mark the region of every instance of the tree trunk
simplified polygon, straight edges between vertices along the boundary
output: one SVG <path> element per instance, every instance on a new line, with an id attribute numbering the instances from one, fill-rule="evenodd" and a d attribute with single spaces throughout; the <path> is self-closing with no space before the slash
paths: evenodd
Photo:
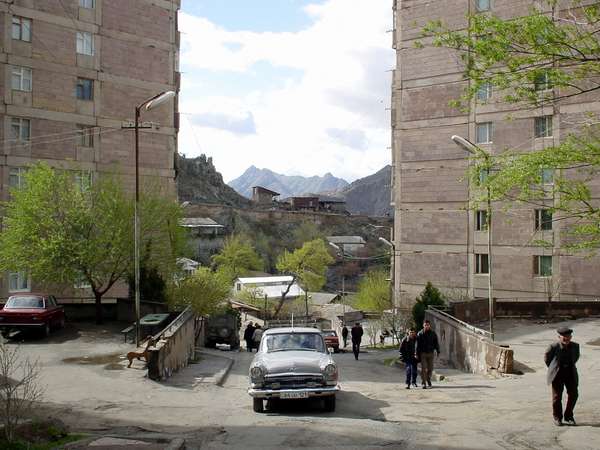
<path id="1" fill-rule="evenodd" d="M 102 298 L 102 294 L 98 292 L 94 292 L 95 297 L 96 321 L 97 324 L 102 324 L 103 322 L 102 306 L 101 302 Z"/>

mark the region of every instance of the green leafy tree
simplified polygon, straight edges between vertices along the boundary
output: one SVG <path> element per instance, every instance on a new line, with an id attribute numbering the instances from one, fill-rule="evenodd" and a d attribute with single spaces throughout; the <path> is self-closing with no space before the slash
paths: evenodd
<path id="1" fill-rule="evenodd" d="M 391 309 L 393 306 L 391 295 L 389 276 L 389 272 L 379 269 L 375 269 L 368 272 L 363 276 L 358 285 L 358 291 L 355 298 L 354 305 L 356 309 L 372 312 L 376 312 L 381 314 L 385 311 Z"/>
<path id="2" fill-rule="evenodd" d="M 440 291 L 429 282 L 428 282 L 420 295 L 416 298 L 416 302 L 413 306 L 412 312 L 415 325 L 418 329 L 422 325 L 425 317 L 425 312 L 429 306 L 445 306 L 446 303 Z"/>
<path id="3" fill-rule="evenodd" d="M 29 168 L 25 176 L 25 188 L 11 190 L 12 199 L 5 204 L 4 228 L 0 236 L 0 270 L 11 271 L 26 271 L 37 282 L 44 285 L 72 284 L 84 281 L 90 286 L 95 298 L 97 322 L 102 322 L 102 296 L 119 281 L 126 281 L 128 276 L 133 270 L 133 227 L 134 205 L 133 198 L 123 188 L 114 175 L 104 174 L 91 186 L 85 189 L 75 183 L 71 173 L 54 169 L 45 164 L 41 163 Z M 167 280 L 176 270 L 176 259 L 184 244 L 183 232 L 178 225 L 180 209 L 177 203 L 159 192 L 153 191 L 140 198 L 141 246 L 146 249 L 144 265 L 156 269 Z"/>
<path id="4" fill-rule="evenodd" d="M 432 38 L 432 45 L 452 49 L 459 53 L 464 63 L 466 77 L 470 82 L 461 99 L 456 99 L 454 105 L 469 109 L 477 100 L 477 92 L 491 85 L 497 98 L 505 102 L 518 104 L 522 107 L 557 106 L 572 97 L 589 95 L 600 88 L 600 4 L 583 5 L 581 1 L 567 2 L 556 0 L 545 0 L 533 7 L 528 15 L 508 20 L 489 14 L 476 14 L 469 16 L 467 29 L 457 31 L 449 29 L 440 21 L 431 22 L 424 30 L 424 35 Z M 512 204 L 525 204 L 547 207 L 550 198 L 553 220 L 562 220 L 569 239 L 563 240 L 563 247 L 578 250 L 596 249 L 600 243 L 600 208 L 592 196 L 591 181 L 597 179 L 600 166 L 600 132 L 596 113 L 570 115 L 566 127 L 561 128 L 562 142 L 531 152 L 524 152 L 520 149 L 509 149 L 491 159 L 480 153 L 470 171 L 473 182 L 490 189 L 492 200 L 502 200 Z M 490 175 L 482 184 L 477 177 L 481 169 L 493 169 Z M 553 183 L 543 183 L 549 172 L 553 178 Z"/>
<path id="5" fill-rule="evenodd" d="M 253 270 L 262 270 L 264 265 L 262 260 L 250 243 L 238 235 L 234 235 L 226 240 L 224 247 L 220 253 L 212 257 L 214 265 L 221 270 L 225 270 L 230 273 L 233 279 L 237 278 L 244 275 Z"/>
<path id="6" fill-rule="evenodd" d="M 281 273 L 292 275 L 292 279 L 283 292 L 274 313 L 274 317 L 277 317 L 293 284 L 297 282 L 307 291 L 320 289 L 326 283 L 326 271 L 328 266 L 334 262 L 329 252 L 325 243 L 322 239 L 317 239 L 307 242 L 300 248 L 292 252 L 285 251 L 278 259 L 277 268 Z"/>
<path id="7" fill-rule="evenodd" d="M 195 312 L 200 315 L 209 315 L 215 312 L 221 308 L 224 302 L 229 296 L 231 292 L 231 281 L 228 274 L 223 271 L 213 271 L 209 268 L 205 267 L 200 267 L 191 275 L 172 285 L 170 295 L 170 305 L 176 309 L 183 309 L 190 305 Z"/>

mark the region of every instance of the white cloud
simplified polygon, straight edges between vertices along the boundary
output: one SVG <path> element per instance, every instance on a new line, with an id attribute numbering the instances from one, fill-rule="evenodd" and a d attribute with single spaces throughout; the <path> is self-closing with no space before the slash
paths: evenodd
<path id="1" fill-rule="evenodd" d="M 287 174 L 320 175 L 329 172 L 349 180 L 368 175 L 390 162 L 389 113 L 384 109 L 389 105 L 391 77 L 387 71 L 394 66 L 394 53 L 391 47 L 391 35 L 385 32 L 392 27 L 391 1 L 387 0 L 330 0 L 323 4 L 307 6 L 306 10 L 314 19 L 313 25 L 299 32 L 265 33 L 226 30 L 202 18 L 181 14 L 182 45 L 181 58 L 184 69 L 180 110 L 189 114 L 181 123 L 180 151 L 190 157 L 203 152 L 213 157 L 218 170 L 229 180 L 238 176 L 251 164 Z M 255 83 L 244 89 L 245 74 L 251 74 L 258 64 L 266 63 L 276 69 L 301 71 L 299 78 L 291 76 L 278 85 Z M 235 89 L 213 92 L 199 81 L 199 75 L 208 73 L 236 78 Z M 251 126 L 253 132 L 242 132 Z"/>

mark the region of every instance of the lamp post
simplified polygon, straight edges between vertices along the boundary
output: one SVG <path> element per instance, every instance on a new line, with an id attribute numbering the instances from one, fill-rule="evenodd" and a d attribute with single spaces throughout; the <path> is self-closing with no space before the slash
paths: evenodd
<path id="1" fill-rule="evenodd" d="M 135 194 L 134 217 L 134 266 L 135 288 L 135 304 L 136 324 L 135 328 L 136 340 L 136 345 L 139 346 L 140 342 L 140 242 L 139 199 L 139 139 L 140 119 L 142 107 L 147 111 L 163 104 L 176 95 L 175 91 L 165 91 L 154 96 L 146 100 L 135 108 L 135 121 L 134 125 L 135 135 Z"/>
<path id="2" fill-rule="evenodd" d="M 488 260 L 488 285 L 489 329 L 491 335 L 491 339 L 494 340 L 494 324 L 493 317 L 494 313 L 493 298 L 492 267 L 492 216 L 491 193 L 488 185 L 486 188 L 486 199 L 487 203 L 486 216 L 486 222 L 488 234 L 487 240 Z M 467 139 L 457 135 L 453 135 L 451 138 L 453 142 L 464 150 L 473 155 L 482 155 L 485 161 L 486 169 L 489 176 L 489 172 L 491 165 L 491 155 L 487 152 Z"/>

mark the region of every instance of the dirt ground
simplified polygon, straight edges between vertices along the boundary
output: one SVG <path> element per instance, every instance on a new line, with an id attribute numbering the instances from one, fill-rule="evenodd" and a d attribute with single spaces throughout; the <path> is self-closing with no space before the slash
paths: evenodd
<path id="1" fill-rule="evenodd" d="M 447 369 L 437 369 L 446 377 L 430 390 L 404 389 L 402 368 L 383 365 L 384 359 L 396 356 L 396 351 L 367 351 L 357 362 L 349 352 L 334 356 L 341 369 L 341 388 L 335 413 L 324 413 L 319 401 L 294 401 L 276 404 L 265 414 L 254 414 L 247 392 L 247 370 L 253 355 L 246 352 L 209 352 L 196 364 L 178 374 L 166 383 L 156 383 L 146 378 L 144 363 L 136 360 L 129 370 L 122 356 L 133 347 L 123 342 L 118 326 L 102 328 L 89 324 L 71 325 L 47 339 L 32 339 L 8 344 L 20 345 L 23 356 L 38 358 L 43 367 L 43 383 L 46 387 L 45 404 L 36 412 L 59 417 L 75 430 L 130 437 L 166 439 L 184 436 L 188 448 L 234 448 L 255 449 L 306 448 L 499 449 L 597 449 L 600 441 L 600 347 L 600 318 L 548 324 L 512 321 L 497 321 L 497 341 L 512 345 L 522 374 L 500 377 L 473 375 Z M 561 325 L 568 325 L 575 329 L 574 340 L 581 344 L 580 377 L 580 399 L 575 412 L 579 427 L 555 427 L 552 423 L 549 390 L 545 383 L 544 350 L 555 338 L 555 329 Z M 222 387 L 215 384 L 211 372 L 218 371 L 224 356 L 235 361 Z"/>

